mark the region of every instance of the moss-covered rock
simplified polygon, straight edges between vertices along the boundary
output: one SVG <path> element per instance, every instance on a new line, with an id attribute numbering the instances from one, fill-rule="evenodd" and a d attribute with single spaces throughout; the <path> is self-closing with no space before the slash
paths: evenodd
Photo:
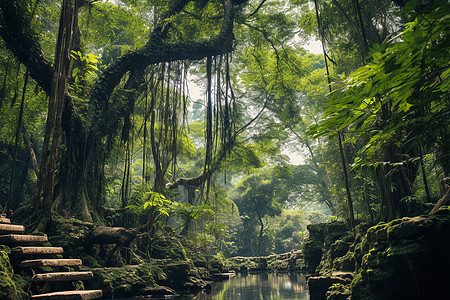
<path id="1" fill-rule="evenodd" d="M 13 270 L 10 263 L 8 255 L 6 251 L 0 251 L 0 299 L 19 299 L 18 294 L 17 288 L 13 280 Z"/>
<path id="2" fill-rule="evenodd" d="M 253 257 L 234 257 L 229 259 L 231 266 L 232 264 L 232 269 L 238 272 L 242 272 L 252 270 L 258 270 L 259 268 L 259 261 L 255 261 Z"/>
<path id="3" fill-rule="evenodd" d="M 351 288 L 350 284 L 335 284 L 330 287 L 326 293 L 326 299 L 329 300 L 347 300 L 351 299 L 351 292 L 350 288 Z"/>
<path id="4" fill-rule="evenodd" d="M 105 296 L 107 297 L 148 295 L 159 289 L 158 286 L 165 286 L 177 291 L 182 291 L 188 289 L 202 288 L 207 286 L 197 277 L 202 277 L 191 261 L 187 261 L 166 260 L 153 260 L 149 262 L 137 265 L 128 265 L 120 267 L 97 268 L 91 269 L 94 273 L 94 279 L 86 284 L 88 289 L 102 289 Z"/>
<path id="5" fill-rule="evenodd" d="M 148 288 L 157 286 L 157 282 L 166 279 L 166 275 L 161 268 L 152 263 L 145 263 L 147 264 L 135 265 L 131 265 L 120 267 L 90 269 L 94 272 L 94 279 L 86 284 L 88 288 L 95 289 L 101 289 L 106 297 L 117 296 L 140 295 L 145 295 Z"/>
<path id="6" fill-rule="evenodd" d="M 239 272 L 246 271 L 299 271 L 304 270 L 305 265 L 304 262 L 303 254 L 301 250 L 293 250 L 293 251 L 281 254 L 275 254 L 267 256 L 259 257 L 236 257 L 230 258 L 225 261 L 226 270 L 221 272 L 226 272 L 232 270 Z"/>
<path id="7" fill-rule="evenodd" d="M 348 285 L 352 280 L 348 278 L 344 278 L 337 276 L 313 276 L 308 279 L 308 283 L 309 291 L 311 299 L 316 300 L 327 300 L 327 291 L 332 287 L 336 287 L 342 285 Z M 338 293 L 333 293 L 335 299 Z"/>
<path id="8" fill-rule="evenodd" d="M 188 283 L 187 281 L 184 285 L 184 289 L 190 292 L 196 292 L 200 290 L 210 290 L 211 288 L 211 284 L 204 281 L 204 280 L 194 277 L 190 277 Z"/>
<path id="9" fill-rule="evenodd" d="M 95 258 L 89 255 L 85 255 L 87 256 L 83 256 L 81 259 L 83 263 L 83 265 L 94 268 L 100 268 L 101 266 Z"/>
<path id="10" fill-rule="evenodd" d="M 407 217 L 386 223 L 383 222 L 369 228 L 369 224 L 361 224 L 356 229 L 356 234 L 353 240 L 347 235 L 334 240 L 326 235 L 326 226 L 315 225 L 311 227 L 311 240 L 306 243 L 305 259 L 310 262 L 318 259 L 319 252 L 322 260 L 316 270 L 322 275 L 330 275 L 335 276 L 336 271 L 348 271 L 357 273 L 351 283 L 351 299 L 356 300 L 430 299 L 447 299 L 447 271 L 450 267 L 450 242 L 448 238 L 450 231 L 450 207 L 443 207 L 432 216 Z M 349 290 L 347 285 L 332 285 L 328 290 L 328 299 L 347 299 Z M 314 249 L 318 252 L 314 258 L 314 253 L 308 253 Z M 315 266 L 310 264 L 310 271 Z M 346 247 L 348 251 L 344 254 Z"/>
<path id="11" fill-rule="evenodd" d="M 303 251 L 306 267 L 306 272 L 310 274 L 326 273 L 326 270 L 331 270 L 333 260 L 337 256 L 330 252 L 332 244 L 335 244 L 333 249 L 345 253 L 351 243 L 349 239 L 336 243 L 336 241 L 341 239 L 346 236 L 349 236 L 348 227 L 342 222 L 333 221 L 335 222 L 315 224 L 311 224 L 307 226 L 310 235 L 303 245 Z M 325 258 L 321 257 L 325 254 Z"/>
<path id="12" fill-rule="evenodd" d="M 166 275 L 164 279 L 157 281 L 161 285 L 168 286 L 174 289 L 179 291 L 184 289 L 185 283 L 189 282 L 191 276 L 197 275 L 192 263 L 187 261 L 174 261 L 166 263 L 159 265 Z"/>
<path id="13" fill-rule="evenodd" d="M 47 235 L 48 233 L 50 243 L 64 248 L 65 255 L 72 257 L 79 256 L 80 252 L 86 244 L 91 234 L 95 227 L 95 224 L 78 220 L 74 218 L 70 219 L 61 217 L 56 215 L 53 215 L 47 226 Z"/>
<path id="14" fill-rule="evenodd" d="M 446 207 L 441 209 L 433 216 L 427 216 L 397 219 L 387 223 L 381 223 L 369 229 L 359 245 L 355 248 L 357 262 L 360 266 L 359 271 L 352 282 L 352 299 L 384 300 L 397 299 L 442 299 L 443 295 L 448 296 L 448 278 L 446 274 L 450 268 L 450 242 L 448 238 L 450 231 L 450 209 Z"/>
<path id="15" fill-rule="evenodd" d="M 353 239 L 353 243 L 349 246 L 347 252 L 342 256 L 343 251 L 338 251 L 339 253 L 336 252 L 333 259 L 332 272 L 354 272 L 360 268 L 360 263 L 358 263 L 363 254 L 362 255 L 361 243 L 363 238 L 366 234 L 368 229 L 370 228 L 370 224 L 366 223 L 362 223 L 357 225 L 355 229 L 355 236 L 351 238 Z M 346 241 L 349 242 L 349 240 Z"/>
<path id="16" fill-rule="evenodd" d="M 320 263 L 316 270 L 319 275 L 329 275 L 333 273 L 336 269 L 335 265 L 338 261 L 340 264 L 340 258 L 346 254 L 349 250 L 354 240 L 354 236 L 351 232 L 347 232 L 347 234 L 339 239 L 336 240 L 330 244 L 326 242 L 324 243 L 324 247 L 322 250 L 322 258 Z M 339 271 L 354 271 L 347 269 L 348 265 L 343 264 L 339 266 Z"/>

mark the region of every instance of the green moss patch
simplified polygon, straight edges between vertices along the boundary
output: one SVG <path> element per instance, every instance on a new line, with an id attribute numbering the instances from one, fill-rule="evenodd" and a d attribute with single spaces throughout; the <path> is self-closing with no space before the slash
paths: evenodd
<path id="1" fill-rule="evenodd" d="M 359 273 L 352 282 L 352 298 L 357 299 L 439 299 L 439 295 L 447 293 L 445 289 L 447 285 L 446 273 L 450 266 L 450 259 L 448 255 L 450 251 L 450 242 L 448 238 L 450 231 L 450 213 L 448 207 L 444 207 L 432 216 L 422 216 L 410 218 L 405 218 L 394 220 L 388 223 L 381 223 L 370 228 L 357 248 L 360 254 L 355 256 L 360 266 Z"/>
<path id="2" fill-rule="evenodd" d="M 104 268 L 92 269 L 95 278 L 87 284 L 89 288 L 102 289 L 105 296 L 109 297 L 113 296 L 144 295 L 146 288 L 157 286 L 156 282 L 166 278 L 165 274 L 160 267 L 150 263 L 146 263 L 146 264 L 126 266 L 114 268 Z"/>
<path id="3" fill-rule="evenodd" d="M 18 299 L 18 292 L 15 284 L 13 281 L 13 270 L 10 263 L 8 255 L 6 251 L 0 251 L 0 299 Z"/>

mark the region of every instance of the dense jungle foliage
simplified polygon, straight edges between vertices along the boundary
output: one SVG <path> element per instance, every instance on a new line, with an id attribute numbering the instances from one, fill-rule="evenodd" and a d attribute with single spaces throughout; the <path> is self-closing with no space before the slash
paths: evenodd
<path id="1" fill-rule="evenodd" d="M 308 224 L 340 219 L 352 226 L 363 221 L 382 221 L 429 212 L 438 200 L 446 201 L 449 196 L 440 180 L 450 175 L 450 2 L 446 0 L 351 0 L 289 0 L 169 0 L 0 0 L 0 206 L 5 213 L 23 221 L 31 231 L 48 233 L 50 221 L 63 217 L 114 227 L 124 227 L 131 232 L 130 245 L 120 250 L 122 260 L 126 263 L 137 256 L 143 259 L 157 256 L 169 237 L 185 237 L 192 249 L 225 256 L 251 256 L 281 253 L 300 248 Z M 313 41 L 320 41 L 323 52 L 316 55 L 304 49 Z"/>

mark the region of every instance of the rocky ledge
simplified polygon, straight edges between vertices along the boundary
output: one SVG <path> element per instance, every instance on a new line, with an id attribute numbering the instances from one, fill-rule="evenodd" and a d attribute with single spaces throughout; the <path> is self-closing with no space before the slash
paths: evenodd
<path id="1" fill-rule="evenodd" d="M 234 257 L 227 259 L 227 264 L 228 268 L 234 270 L 238 272 L 247 271 L 272 271 L 283 272 L 300 271 L 304 270 L 305 264 L 302 250 L 293 250 L 293 251 L 281 254 L 275 254 L 267 256 L 255 257 Z"/>
<path id="2" fill-rule="evenodd" d="M 195 292 L 202 289 L 206 289 L 210 288 L 210 284 L 200 278 L 201 275 L 191 261 L 154 260 L 137 265 L 127 265 L 120 267 L 89 268 L 94 274 L 94 278 L 89 284 L 88 288 L 95 288 L 103 290 L 103 294 L 107 297 L 130 296 L 173 296 L 180 292 Z"/>
<path id="3" fill-rule="evenodd" d="M 386 223 L 382 222 L 374 226 L 362 224 L 357 227 L 355 233 L 345 230 L 342 223 L 330 223 L 310 228 L 310 238 L 305 244 L 304 252 L 307 268 L 313 275 L 309 280 L 311 300 L 322 299 L 350 299 L 350 293 L 352 300 L 437 299 L 446 299 L 448 295 L 448 277 L 446 273 L 450 266 L 450 241 L 448 237 L 450 233 L 450 207 L 442 207 L 434 215 L 428 216 L 407 217 Z M 342 274 L 354 274 L 353 279 L 349 280 L 344 279 Z M 321 257 L 319 263 L 317 258 L 318 252 Z"/>

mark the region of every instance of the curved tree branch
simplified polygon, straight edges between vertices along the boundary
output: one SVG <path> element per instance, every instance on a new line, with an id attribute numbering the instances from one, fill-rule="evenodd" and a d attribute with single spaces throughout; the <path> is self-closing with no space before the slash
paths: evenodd
<path id="1" fill-rule="evenodd" d="M 255 10 L 251 13 L 248 16 L 248 17 L 252 17 L 253 16 L 257 13 L 267 0 L 262 0 Z"/>
<path id="2" fill-rule="evenodd" d="M 220 32 L 215 36 L 207 40 L 195 42 L 173 43 L 165 43 L 162 38 L 168 27 L 165 20 L 181 11 L 192 0 L 177 0 L 168 10 L 154 30 L 145 46 L 121 57 L 112 64 L 100 75 L 91 95 L 95 109 L 105 108 L 110 95 L 123 76 L 130 70 L 155 63 L 189 59 L 198 60 L 205 57 L 223 54 L 232 51 L 233 39 L 233 5 L 231 0 L 224 0 L 224 19 Z M 50 95 L 50 89 L 53 71 L 50 61 L 45 58 L 37 35 L 33 32 L 29 16 L 26 8 L 25 1 L 15 0 L 0 0 L 0 34 L 7 46 L 18 59 L 22 63 L 29 69 L 30 75 L 46 93 Z"/>
<path id="3" fill-rule="evenodd" d="M 15 55 L 19 62 L 25 65 L 29 71 L 30 75 L 47 94 L 50 95 L 52 76 L 53 78 L 53 69 L 50 61 L 45 58 L 40 44 L 38 38 L 31 25 L 30 18 L 25 5 L 25 1 L 13 0 L 0 0 L 0 35 L 5 42 L 7 48 Z"/>
<path id="4" fill-rule="evenodd" d="M 207 40 L 195 42 L 165 43 L 161 34 L 164 26 L 161 24 L 157 26 L 146 45 L 139 49 L 123 56 L 110 65 L 99 78 L 95 85 L 91 95 L 92 107 L 93 111 L 91 111 L 93 118 L 99 117 L 103 110 L 107 108 L 107 102 L 112 92 L 126 73 L 132 69 L 161 62 L 169 62 L 179 60 L 199 60 L 205 57 L 219 55 L 232 51 L 233 41 L 233 6 L 230 0 L 224 0 L 224 20 L 220 32 L 215 36 Z M 190 1 L 184 0 L 179 2 L 175 9 L 169 11 L 174 14 L 179 11 Z"/>

